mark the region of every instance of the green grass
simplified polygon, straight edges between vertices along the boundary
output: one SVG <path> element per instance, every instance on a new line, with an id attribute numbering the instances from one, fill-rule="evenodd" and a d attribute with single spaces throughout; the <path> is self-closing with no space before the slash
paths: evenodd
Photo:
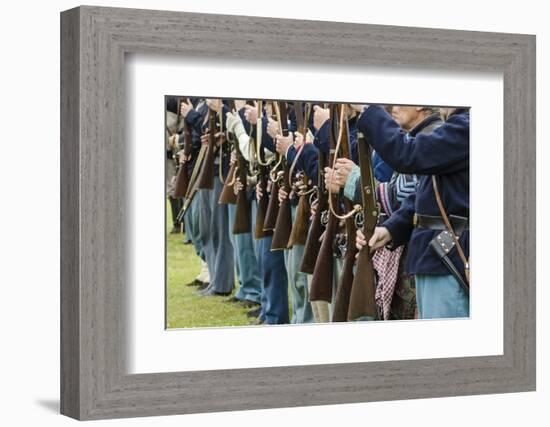
<path id="1" fill-rule="evenodd" d="M 249 309 L 244 308 L 237 304 L 225 302 L 229 297 L 201 297 L 196 294 L 197 287 L 184 286 L 193 280 L 198 274 L 200 270 L 200 259 L 195 253 L 192 245 L 183 245 L 183 234 L 169 234 L 172 227 L 171 210 L 167 205 L 167 231 L 167 328 L 209 327 L 234 326 L 250 325 L 255 320 L 245 316 Z"/>

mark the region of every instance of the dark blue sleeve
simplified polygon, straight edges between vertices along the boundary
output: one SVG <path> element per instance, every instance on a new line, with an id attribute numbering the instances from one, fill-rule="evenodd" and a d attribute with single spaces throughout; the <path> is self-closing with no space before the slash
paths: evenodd
<path id="1" fill-rule="evenodd" d="M 309 143 L 303 146 L 298 162 L 298 169 L 303 170 L 307 177 L 315 182 L 318 174 L 318 150 L 313 144 Z"/>
<path id="2" fill-rule="evenodd" d="M 459 114 L 453 115 L 441 126 L 429 134 L 420 134 L 413 138 L 407 138 L 405 132 L 385 111 L 382 107 L 374 105 L 367 108 L 360 116 L 358 122 L 358 129 L 365 133 L 368 142 L 378 153 L 383 160 L 396 171 L 400 173 L 421 174 L 425 175 L 436 174 L 448 174 L 466 170 L 469 166 L 469 114 Z"/>
<path id="3" fill-rule="evenodd" d="M 411 236 L 414 227 L 413 222 L 413 218 L 415 211 L 415 203 L 416 193 L 413 193 L 405 199 L 398 210 L 392 213 L 389 219 L 386 220 L 383 224 L 389 231 L 393 240 L 389 246 L 393 250 L 394 249 L 408 242 Z"/>
<path id="4" fill-rule="evenodd" d="M 296 132 L 297 130 L 296 112 L 295 109 L 291 109 L 288 114 L 289 122 L 288 128 L 289 132 Z"/>
<path id="5" fill-rule="evenodd" d="M 317 148 L 318 149 L 325 154 L 329 154 L 329 125 L 330 121 L 328 119 L 315 134 L 314 143 Z"/>
<path id="6" fill-rule="evenodd" d="M 373 152 L 373 170 L 375 177 L 378 182 L 389 182 L 393 174 L 393 169 L 379 156 L 377 152 Z"/>
<path id="7" fill-rule="evenodd" d="M 202 133 L 202 124 L 203 118 L 204 116 L 198 111 L 194 109 L 191 109 L 187 115 L 186 114 L 185 120 L 187 123 L 191 128 L 193 130 L 198 133 Z"/>
<path id="8" fill-rule="evenodd" d="M 265 115 L 261 118 L 262 120 L 262 148 L 265 148 L 270 151 L 276 154 L 276 150 L 274 142 L 270 135 L 267 132 L 267 125 L 268 121 L 266 116 Z"/>
<path id="9" fill-rule="evenodd" d="M 358 146 L 357 143 L 357 129 L 355 125 L 350 123 L 349 130 L 350 151 L 351 155 L 351 159 L 355 164 L 359 164 Z"/>

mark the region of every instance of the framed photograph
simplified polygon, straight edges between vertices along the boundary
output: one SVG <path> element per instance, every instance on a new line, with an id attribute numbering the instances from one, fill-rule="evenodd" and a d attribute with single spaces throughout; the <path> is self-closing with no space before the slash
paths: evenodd
<path id="1" fill-rule="evenodd" d="M 61 13 L 61 413 L 82 420 L 240 410 L 525 391 L 535 391 L 535 36 L 525 35 L 81 6 Z"/>

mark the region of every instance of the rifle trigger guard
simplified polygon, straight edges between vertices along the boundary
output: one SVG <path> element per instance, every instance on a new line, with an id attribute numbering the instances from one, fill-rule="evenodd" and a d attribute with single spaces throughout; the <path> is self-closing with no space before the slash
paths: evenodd
<path id="1" fill-rule="evenodd" d="M 364 223 L 364 213 L 361 211 L 359 211 L 355 216 L 354 221 L 357 228 L 360 229 L 363 227 Z"/>
<path id="2" fill-rule="evenodd" d="M 329 214 L 328 210 L 324 210 L 321 214 L 321 219 L 320 217 L 321 224 L 325 227 L 327 226 L 329 218 Z"/>

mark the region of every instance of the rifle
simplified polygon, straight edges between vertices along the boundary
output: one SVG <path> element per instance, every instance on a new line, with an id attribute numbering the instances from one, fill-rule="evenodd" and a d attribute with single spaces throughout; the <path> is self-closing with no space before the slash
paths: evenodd
<path id="1" fill-rule="evenodd" d="M 241 190 L 237 194 L 235 219 L 233 227 L 233 234 L 238 234 L 249 233 L 251 230 L 251 219 L 250 215 L 251 211 L 251 206 L 250 201 L 247 196 L 247 187 L 248 165 L 246 160 L 241 152 L 238 140 L 234 137 L 233 144 L 237 157 L 235 174 L 243 186 Z M 231 111 L 236 111 L 235 103 L 232 99 L 230 102 L 230 107 Z"/>
<path id="2" fill-rule="evenodd" d="M 354 217 L 355 213 L 360 210 L 359 206 L 353 206 L 352 202 L 344 197 L 344 208 L 349 213 L 341 217 L 345 222 L 346 233 L 340 237 L 342 242 L 340 246 L 343 259 L 343 265 L 338 284 L 335 298 L 332 321 L 335 322 L 343 322 L 347 320 L 351 293 L 354 276 L 353 272 L 353 268 L 357 251 L 355 244 L 356 227 Z M 347 116 L 343 123 L 342 132 L 342 156 L 351 160 L 351 147 L 349 137 L 349 129 Z M 341 108 L 346 108 L 343 104 Z"/>
<path id="3" fill-rule="evenodd" d="M 198 189 L 205 189 L 212 190 L 214 187 L 214 159 L 216 126 L 216 112 L 210 109 L 209 110 L 209 126 L 208 124 L 209 134 L 208 143 L 200 173 L 197 179 L 197 183 Z"/>
<path id="4" fill-rule="evenodd" d="M 331 302 L 332 298 L 333 262 L 333 245 L 335 236 L 338 229 L 339 221 L 335 215 L 331 215 L 327 208 L 322 214 L 321 222 L 326 224 L 324 235 L 315 264 L 313 275 L 311 282 L 310 301 L 322 301 Z M 337 106 L 333 103 L 330 108 L 330 122 L 329 143 L 330 147 L 329 164 L 333 164 L 334 158 L 336 155 L 335 132 L 335 128 L 337 121 Z M 327 199 L 332 198 L 328 203 L 337 208 L 338 196 L 334 194 L 327 195 Z"/>
<path id="5" fill-rule="evenodd" d="M 198 175 L 201 168 L 207 148 L 205 145 L 202 145 L 199 152 L 191 175 L 187 192 L 184 198 L 184 202 L 182 207 L 180 211 L 177 216 L 177 221 L 182 222 L 185 215 L 194 197 L 199 190 L 198 183 Z"/>
<path id="6" fill-rule="evenodd" d="M 279 187 L 279 171 L 282 160 L 282 156 L 278 155 L 278 159 L 276 164 L 270 171 L 270 178 L 272 183 L 268 207 L 265 215 L 264 226 L 264 230 L 274 230 L 278 215 L 279 207 L 278 195 Z M 283 132 L 283 117 L 287 118 L 287 106 L 285 102 L 281 102 L 279 103 L 275 102 L 274 105 L 276 111 L 278 111 L 277 118 L 282 134 Z M 262 132 L 260 117 L 258 117 L 258 132 Z M 286 121 L 284 125 L 288 133 L 288 126 Z"/>
<path id="7" fill-rule="evenodd" d="M 279 205 L 278 211 L 275 224 L 272 242 L 271 250 L 282 250 L 287 248 L 292 226 L 291 207 L 289 197 L 286 197 Z M 291 190 L 290 175 L 290 165 L 281 154 L 282 165 L 283 163 L 282 186 L 283 190 L 289 195 Z M 280 126 L 282 135 L 286 137 L 289 135 L 288 128 L 288 117 L 285 103 L 281 103 L 281 106 L 285 104 L 285 108 L 280 108 Z M 278 194 L 272 193 L 271 197 L 278 200 Z"/>
<path id="8" fill-rule="evenodd" d="M 258 201 L 254 238 L 259 239 L 269 236 L 274 233 L 270 230 L 264 230 L 265 219 L 268 208 L 269 200 L 269 195 L 267 191 L 269 176 L 269 166 L 265 159 L 264 152 L 261 146 L 262 144 L 262 139 L 261 124 L 256 132 L 255 149 L 256 157 L 258 164 L 259 185 L 262 194 Z M 258 119 L 259 123 L 262 116 L 263 106 L 263 101 L 259 100 L 258 103 Z"/>
<path id="9" fill-rule="evenodd" d="M 287 248 L 291 248 L 295 245 L 305 245 L 308 236 L 309 214 L 310 209 L 309 202 L 309 195 L 311 192 L 306 190 L 309 180 L 304 171 L 295 186 L 299 190 L 294 192 L 299 196 L 299 200 L 294 221 L 288 242 Z M 305 107 L 304 116 L 300 113 L 299 115 L 300 105 L 299 101 L 294 103 L 298 130 L 302 134 L 304 139 L 303 143 L 305 144 L 305 140 L 307 135 L 310 109 L 310 105 L 306 103 Z M 299 155 L 297 153 L 295 161 Z"/>
<path id="10" fill-rule="evenodd" d="M 368 247 L 364 247 L 358 254 L 357 265 L 356 271 L 351 290 L 347 319 L 351 321 L 363 317 L 368 316 L 374 319 L 378 317 L 378 311 L 375 300 L 375 274 Z M 357 214 L 355 220 L 357 227 L 361 227 L 367 243 L 373 235 L 376 225 L 379 212 L 379 208 L 375 199 L 375 182 L 372 170 L 372 160 L 370 147 L 368 146 L 363 133 L 358 132 L 358 139 L 359 159 L 361 174 L 361 187 L 362 191 L 363 207 L 362 211 Z"/>
<path id="11" fill-rule="evenodd" d="M 237 204 L 237 196 L 234 191 L 234 184 L 236 179 L 237 167 L 237 162 L 231 164 L 228 174 L 223 186 L 218 202 L 220 204 Z M 230 108 L 232 112 L 235 108 L 234 100 L 230 101 Z M 233 140 L 229 140 L 229 142 L 238 145 L 238 141 L 236 142 Z"/>
<path id="12" fill-rule="evenodd" d="M 183 163 L 179 163 L 178 167 L 178 171 L 176 177 L 174 193 L 174 198 L 183 198 L 187 192 L 189 185 L 189 181 L 190 179 L 187 166 L 188 160 L 183 161 Z M 187 123 L 184 118 L 183 121 L 184 143 L 183 150 L 183 155 L 188 159 L 192 152 L 192 145 L 191 134 Z M 178 116 L 180 113 L 180 107 L 182 102 L 181 98 L 178 102 Z"/>

